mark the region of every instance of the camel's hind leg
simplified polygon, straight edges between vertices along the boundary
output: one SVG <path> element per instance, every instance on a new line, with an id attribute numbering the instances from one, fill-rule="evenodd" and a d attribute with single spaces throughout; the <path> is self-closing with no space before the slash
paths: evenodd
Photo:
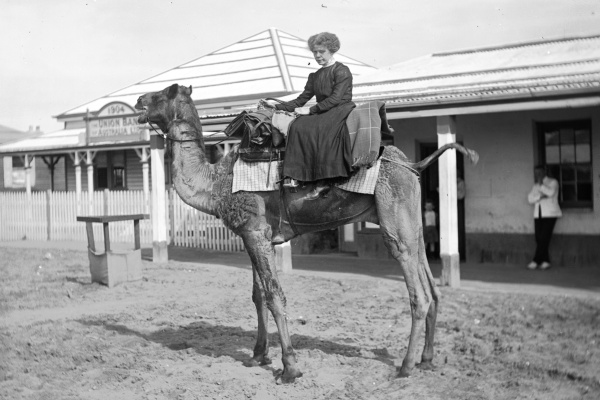
<path id="1" fill-rule="evenodd" d="M 427 322 L 429 336 L 432 340 L 437 307 L 430 308 L 433 298 L 431 289 L 432 287 L 420 255 L 423 250 L 422 245 L 422 226 L 418 189 L 405 188 L 410 194 L 402 199 L 394 198 L 390 195 L 376 195 L 376 199 L 380 224 L 385 243 L 393 257 L 400 262 L 409 295 L 412 321 L 411 330 L 407 352 L 399 372 L 399 376 L 404 377 L 409 376 L 411 371 L 416 364 L 418 348 L 417 342 L 423 331 L 426 323 L 426 317 L 430 316 Z M 426 349 L 428 353 L 434 354 L 432 341 Z M 410 186 L 410 182 L 404 181 L 404 185 Z"/>
<path id="2" fill-rule="evenodd" d="M 421 267 L 425 272 L 431 289 L 432 299 L 426 318 L 425 331 L 425 344 L 422 355 L 421 362 L 418 366 L 423 369 L 433 369 L 433 365 L 432 363 L 434 352 L 434 339 L 440 293 L 433 278 L 425 253 L 425 245 L 421 239 L 419 247 L 419 258 Z"/>
<path id="3" fill-rule="evenodd" d="M 258 320 L 258 327 L 257 338 L 252 358 L 244 363 L 245 366 L 250 367 L 271 364 L 271 360 L 268 356 L 269 349 L 268 334 L 268 309 L 266 303 L 264 290 L 258 274 L 257 267 L 253 264 L 253 288 L 252 299 L 256 308 Z"/>

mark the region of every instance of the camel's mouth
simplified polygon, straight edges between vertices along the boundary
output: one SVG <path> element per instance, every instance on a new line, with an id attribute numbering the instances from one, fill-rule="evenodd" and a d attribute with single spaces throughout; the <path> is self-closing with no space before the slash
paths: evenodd
<path id="1" fill-rule="evenodd" d="M 138 116 L 138 123 L 142 124 L 147 123 L 149 119 L 147 114 L 147 110 L 146 107 L 142 107 L 140 108 L 136 107 L 136 108 L 141 109 L 142 113 Z"/>

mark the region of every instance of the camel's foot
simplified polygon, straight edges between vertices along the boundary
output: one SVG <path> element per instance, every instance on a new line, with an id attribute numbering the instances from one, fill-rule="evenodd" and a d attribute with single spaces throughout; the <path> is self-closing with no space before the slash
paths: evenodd
<path id="1" fill-rule="evenodd" d="M 412 369 L 404 366 L 397 368 L 398 373 L 397 377 L 400 378 L 405 378 L 410 377 Z"/>
<path id="2" fill-rule="evenodd" d="M 243 365 L 247 367 L 254 367 L 268 365 L 272 363 L 272 360 L 267 356 L 255 356 L 243 362 Z"/>
<path id="3" fill-rule="evenodd" d="M 299 371 L 296 367 L 288 367 L 284 369 L 283 373 L 279 375 L 276 379 L 276 383 L 279 384 L 284 384 L 291 383 L 295 382 L 295 379 L 303 376 L 303 373 Z"/>
<path id="4" fill-rule="evenodd" d="M 422 361 L 422 362 L 416 365 L 419 369 L 424 370 L 431 371 L 435 370 L 435 366 L 433 365 L 432 361 Z"/>

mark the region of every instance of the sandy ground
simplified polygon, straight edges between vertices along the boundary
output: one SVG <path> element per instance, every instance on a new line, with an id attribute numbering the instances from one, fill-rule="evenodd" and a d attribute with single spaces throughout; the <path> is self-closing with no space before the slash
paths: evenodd
<path id="1" fill-rule="evenodd" d="M 256 334 L 256 314 L 251 298 L 251 272 L 247 255 L 228 257 L 221 254 L 191 250 L 161 266 L 144 260 L 144 279 L 110 288 L 90 282 L 87 254 L 82 250 L 21 248 L 0 245 L 0 399 L 438 399 L 600 399 L 600 296 L 594 285 L 579 291 L 576 281 L 557 286 L 543 285 L 517 285 L 513 282 L 493 282 L 504 279 L 502 273 L 488 282 L 474 280 L 460 289 L 442 288 L 442 305 L 438 319 L 434 371 L 416 370 L 409 379 L 396 379 L 396 368 L 405 353 L 410 326 L 410 314 L 406 286 L 392 264 L 376 261 L 361 270 L 344 258 L 297 258 L 308 266 L 279 277 L 288 299 L 289 328 L 304 377 L 289 385 L 277 385 L 275 378 L 283 366 L 274 323 L 270 321 L 272 366 L 247 368 L 241 362 L 250 357 Z M 335 265 L 347 264 L 351 273 L 341 272 Z"/>

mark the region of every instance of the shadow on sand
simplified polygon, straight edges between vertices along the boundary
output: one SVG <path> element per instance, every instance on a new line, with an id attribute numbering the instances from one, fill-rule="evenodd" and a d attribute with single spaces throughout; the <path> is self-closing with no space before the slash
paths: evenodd
<path id="1" fill-rule="evenodd" d="M 257 331 L 253 330 L 249 331 L 239 327 L 219 325 L 214 325 L 205 321 L 199 321 L 175 328 L 162 328 L 150 333 L 140 332 L 121 324 L 109 323 L 102 319 L 92 317 L 76 321 L 83 325 L 100 327 L 112 332 L 127 336 L 135 336 L 161 345 L 173 351 L 186 351 L 190 349 L 199 354 L 215 358 L 226 356 L 242 363 L 250 358 L 256 339 Z M 320 351 L 327 354 L 374 359 L 393 367 L 395 358 L 388 354 L 386 349 L 369 349 L 374 356 L 367 356 L 361 351 L 361 347 L 344 344 L 303 335 L 294 334 L 290 336 L 295 350 L 307 349 Z M 279 337 L 277 333 L 269 333 L 269 348 L 279 347 Z M 340 337 L 340 341 L 348 340 Z M 267 365 L 266 368 L 275 371 Z"/>

